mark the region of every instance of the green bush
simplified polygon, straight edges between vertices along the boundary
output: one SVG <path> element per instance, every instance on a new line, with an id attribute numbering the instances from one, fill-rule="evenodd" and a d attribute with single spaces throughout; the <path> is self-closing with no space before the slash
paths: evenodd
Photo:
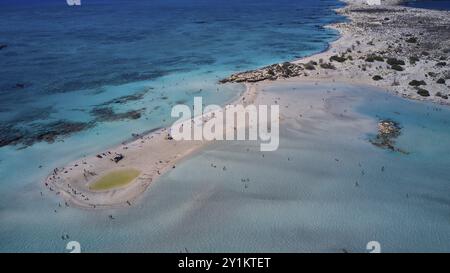
<path id="1" fill-rule="evenodd" d="M 402 66 L 398 65 L 393 65 L 392 64 L 391 69 L 398 71 L 403 71 L 404 69 Z"/>
<path id="2" fill-rule="evenodd" d="M 408 39 L 405 41 L 408 43 L 417 43 L 417 38 L 416 37 L 412 37 Z"/>
<path id="3" fill-rule="evenodd" d="M 410 64 L 414 65 L 415 64 L 420 60 L 419 58 L 415 56 L 411 56 L 410 58 L 409 56 L 409 60 Z"/>
<path id="4" fill-rule="evenodd" d="M 429 91 L 428 91 L 424 89 L 420 88 L 417 87 L 417 93 L 422 96 L 425 97 L 429 97 L 430 95 Z"/>
<path id="5" fill-rule="evenodd" d="M 333 69 L 333 70 L 337 68 L 332 64 L 330 63 L 321 63 L 320 66 L 321 68 L 328 69 Z"/>
<path id="6" fill-rule="evenodd" d="M 329 59 L 331 62 L 334 61 L 341 62 L 341 63 L 346 61 L 347 59 L 343 56 L 334 55 L 329 58 Z"/>
<path id="7" fill-rule="evenodd" d="M 426 82 L 422 80 L 421 81 L 413 80 L 409 82 L 409 85 L 412 86 L 417 86 L 426 85 Z"/>
<path id="8" fill-rule="evenodd" d="M 374 54 L 370 54 L 369 56 L 368 54 L 365 60 L 367 62 L 373 62 L 375 61 L 384 62 L 384 58 L 382 56 Z"/>
<path id="9" fill-rule="evenodd" d="M 402 60 L 394 58 L 388 58 L 387 61 L 388 64 L 392 66 L 395 65 L 405 65 L 405 62 Z"/>

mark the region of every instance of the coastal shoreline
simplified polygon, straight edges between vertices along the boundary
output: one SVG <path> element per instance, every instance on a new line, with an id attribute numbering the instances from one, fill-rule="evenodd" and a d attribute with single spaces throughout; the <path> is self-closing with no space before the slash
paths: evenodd
<path id="1" fill-rule="evenodd" d="M 381 20 L 381 27 L 385 19 L 378 13 L 351 12 L 354 9 L 373 10 L 381 8 L 362 6 L 351 1 L 343 1 L 348 5 L 336 11 L 347 17 L 350 21 L 327 26 L 339 31 L 340 37 L 329 45 L 328 50 L 323 52 L 284 64 L 279 64 L 257 70 L 234 74 L 224 82 L 237 82 L 246 84 L 246 91 L 232 104 L 243 103 L 249 104 L 255 101 L 260 91 L 264 88 L 265 82 L 271 83 L 271 80 L 289 79 L 300 82 L 340 82 L 375 86 L 397 95 L 408 98 L 420 100 L 427 100 L 442 104 L 449 104 L 448 99 L 443 98 L 448 92 L 438 96 L 423 96 L 417 94 L 422 78 L 417 78 L 418 86 L 409 87 L 410 77 L 417 77 L 424 68 L 431 69 L 430 63 L 420 59 L 416 65 L 396 64 L 404 70 L 400 71 L 390 71 L 394 65 L 384 63 L 386 58 L 378 59 L 379 53 L 387 44 L 383 42 L 374 42 L 368 33 L 361 32 L 357 25 L 363 20 L 370 18 L 376 27 L 380 26 L 377 22 Z M 119 208 L 131 206 L 148 188 L 160 176 L 171 169 L 176 168 L 176 164 L 198 150 L 212 142 L 186 141 L 175 141 L 170 139 L 167 128 L 163 128 L 156 131 L 141 135 L 135 140 L 126 142 L 103 153 L 86 157 L 71 163 L 64 167 L 55 169 L 45 180 L 44 184 L 50 190 L 63 198 L 66 206 L 72 206 L 84 209 L 106 209 Z M 125 169 L 130 167 L 138 169 L 141 173 L 135 181 L 126 186 L 110 190 L 94 192 L 89 190 L 89 185 L 103 175 L 115 170 Z M 408 12 L 415 9 L 390 5 L 382 8 L 394 13 L 401 13 L 405 10 Z M 445 84 L 428 83 L 427 89 L 439 90 L 449 87 Z M 435 11 L 417 11 L 426 14 L 441 14 L 447 12 Z M 372 63 L 366 61 L 369 54 L 377 55 Z M 374 80 L 376 70 L 382 79 Z M 392 85 L 394 81 L 399 81 L 399 85 Z M 402 1 L 395 1 L 389 4 L 397 4 Z M 123 157 L 118 161 L 114 160 L 119 156 Z M 376 68 L 372 69 L 376 65 L 382 68 Z M 389 21 L 396 20 L 390 17 Z M 413 36 L 416 40 L 421 38 Z M 378 37 L 381 41 L 384 37 Z"/>
<path id="2" fill-rule="evenodd" d="M 412 8 L 397 5 L 400 1 L 393 1 L 381 6 L 372 6 L 357 4 L 352 1 L 346 0 L 347 5 L 336 10 L 337 13 L 346 17 L 348 21 L 341 23 L 336 23 L 326 26 L 339 32 L 340 36 L 336 41 L 331 42 L 328 50 L 311 56 L 289 62 L 272 65 L 255 70 L 237 73 L 232 75 L 220 82 L 251 82 L 270 81 L 287 78 L 296 78 L 300 81 L 306 79 L 321 80 L 330 78 L 351 83 L 355 81 L 364 83 L 382 88 L 398 96 L 416 100 L 429 101 L 440 104 L 450 105 L 450 70 L 448 61 L 450 57 L 450 11 L 444 11 Z"/>

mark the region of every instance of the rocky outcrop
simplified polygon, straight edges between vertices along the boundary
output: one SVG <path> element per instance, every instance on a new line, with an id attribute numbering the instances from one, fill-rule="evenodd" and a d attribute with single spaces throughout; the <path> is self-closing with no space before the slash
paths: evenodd
<path id="1" fill-rule="evenodd" d="M 407 98 L 436 102 L 442 104 L 449 104 L 450 90 L 448 84 L 450 77 L 449 61 L 450 57 L 450 12 L 388 5 L 397 1 L 382 1 L 383 6 L 355 5 L 356 1 L 348 0 L 349 5 L 337 10 L 338 13 L 347 17 L 348 21 L 331 25 L 328 27 L 338 30 L 342 37 L 332 44 L 329 50 L 300 60 L 295 60 L 289 63 L 277 64 L 251 71 L 234 74 L 220 82 L 254 82 L 293 77 L 313 79 L 318 81 L 331 79 L 356 81 L 375 85 L 384 88 L 394 94 Z"/>
<path id="2" fill-rule="evenodd" d="M 396 122 L 392 120 L 380 120 L 378 124 L 378 133 L 374 139 L 370 140 L 372 144 L 378 147 L 390 150 L 407 154 L 408 153 L 394 146 L 395 145 L 396 140 L 401 133 L 401 129 L 400 125 Z"/>
<path id="3" fill-rule="evenodd" d="M 232 82 L 236 83 L 247 82 L 257 82 L 267 80 L 276 80 L 282 78 L 288 78 L 298 76 L 305 70 L 305 65 L 299 65 L 288 62 L 283 63 L 271 65 L 260 69 L 238 73 L 231 75 L 231 76 L 220 81 L 220 83 L 225 83 Z M 306 65 L 312 65 L 311 63 Z"/>
<path id="4" fill-rule="evenodd" d="M 417 88 L 417 94 L 418 94 L 423 97 L 429 97 L 430 95 L 429 91 L 425 89 L 417 87 L 416 90 Z"/>

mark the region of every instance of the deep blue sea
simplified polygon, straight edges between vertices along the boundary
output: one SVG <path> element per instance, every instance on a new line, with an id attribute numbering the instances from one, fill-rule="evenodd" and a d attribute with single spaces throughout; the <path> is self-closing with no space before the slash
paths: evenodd
<path id="1" fill-rule="evenodd" d="M 450 1 L 448 0 L 418 0 L 416 1 L 409 1 L 404 4 L 405 5 L 410 7 L 421 8 L 431 9 L 444 10 L 450 10 Z"/>
<path id="2" fill-rule="evenodd" d="M 203 95 L 204 102 L 224 104 L 238 96 L 243 90 L 242 85 L 218 85 L 217 81 L 231 73 L 293 59 L 325 50 L 329 42 L 337 38 L 337 33 L 323 26 L 343 19 L 332 10 L 343 5 L 336 0 L 156 0 L 149 1 L 133 0 L 82 0 L 82 7 L 69 7 L 64 0 L 33 1 L 29 0 L 8 0 L 0 2 L 0 176 L 0 251 L 66 251 L 61 245 L 61 234 L 69 226 L 87 232 L 90 222 L 83 223 L 88 215 L 74 211 L 75 217 L 61 214 L 56 216 L 52 214 L 60 200 L 53 196 L 41 197 L 43 178 L 53 169 L 85 155 L 97 152 L 119 143 L 132 135 L 170 124 L 170 108 L 176 103 L 191 103 L 194 96 Z M 73 225 L 74 218 L 82 227 Z M 90 251 L 102 251 L 93 247 Z"/>

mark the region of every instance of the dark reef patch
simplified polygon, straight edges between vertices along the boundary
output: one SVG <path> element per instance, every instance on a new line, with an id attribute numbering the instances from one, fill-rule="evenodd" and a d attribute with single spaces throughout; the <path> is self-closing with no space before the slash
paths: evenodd
<path id="1" fill-rule="evenodd" d="M 94 126 L 94 122 L 83 123 L 85 122 L 76 122 L 64 120 L 61 120 L 46 124 L 37 123 L 28 128 L 19 128 L 9 125 L 0 125 L 0 147 L 11 145 L 15 146 L 20 144 L 24 148 L 39 142 L 43 142 L 52 143 L 59 139 L 90 128 Z"/>
<path id="2" fill-rule="evenodd" d="M 33 138 L 30 138 L 31 142 L 27 143 L 29 145 L 33 144 L 34 142 L 45 141 L 49 143 L 53 143 L 58 137 L 62 137 L 70 135 L 87 129 L 93 126 L 93 123 L 74 122 L 63 120 L 53 122 L 49 124 L 44 128 L 37 128 L 36 133 L 32 134 Z"/>
<path id="3" fill-rule="evenodd" d="M 107 122 L 123 120 L 135 120 L 140 118 L 145 108 L 140 109 L 136 110 L 131 110 L 126 112 L 120 113 L 116 113 L 113 109 L 112 107 L 100 107 L 98 108 L 94 108 L 91 112 L 91 114 L 95 117 L 95 121 L 98 122 Z"/>
<path id="4" fill-rule="evenodd" d="M 0 147 L 9 146 L 16 146 L 20 149 L 31 146 L 36 143 L 43 142 L 52 143 L 71 135 L 94 127 L 99 122 L 110 122 L 130 119 L 133 120 L 141 118 L 145 108 L 120 113 L 116 113 L 112 107 L 103 107 L 95 108 L 90 112 L 94 117 L 93 121 L 85 122 L 71 121 L 63 119 L 48 123 L 40 122 L 34 122 L 38 120 L 46 120 L 55 111 L 50 107 L 47 109 L 35 108 L 30 112 L 26 112 L 22 115 L 18 115 L 14 117 L 6 123 L 0 124 Z"/>
<path id="5" fill-rule="evenodd" d="M 48 92 L 53 93 L 61 93 L 98 88 L 100 88 L 109 85 L 119 85 L 138 81 L 153 80 L 167 75 L 173 72 L 177 72 L 177 70 L 156 70 L 156 71 L 140 73 L 139 72 L 135 72 L 116 74 L 113 76 L 104 76 L 94 77 L 102 80 L 85 80 L 93 77 L 86 75 L 82 76 L 78 78 L 72 79 L 68 81 L 63 82 L 54 82 L 47 87 Z"/>
<path id="6" fill-rule="evenodd" d="M 9 145 L 16 145 L 20 143 L 23 139 L 24 137 L 23 133 L 19 130 L 11 126 L 5 125 L 0 125 L 0 147 L 3 147 Z"/>
<path id="7" fill-rule="evenodd" d="M 376 146 L 384 149 L 388 149 L 393 151 L 402 153 L 406 154 L 408 153 L 400 149 L 395 146 L 396 139 L 401 135 L 401 129 L 400 124 L 392 120 L 386 119 L 388 120 L 380 120 L 378 124 L 378 133 L 374 138 L 369 141 Z"/>
<path id="8" fill-rule="evenodd" d="M 137 92 L 133 94 L 123 96 L 115 98 L 106 102 L 102 104 L 104 106 L 114 104 L 125 104 L 131 101 L 137 101 L 143 99 L 143 98 L 149 91 L 155 89 L 151 87 L 148 88 L 142 91 Z"/>
<path id="9" fill-rule="evenodd" d="M 19 112 L 10 120 L 8 122 L 12 124 L 21 123 L 28 123 L 33 122 L 39 120 L 46 120 L 50 118 L 51 114 L 56 112 L 53 107 L 49 106 L 47 107 L 34 107 L 36 108 L 31 107 L 27 107 L 27 109 L 22 110 Z"/>

